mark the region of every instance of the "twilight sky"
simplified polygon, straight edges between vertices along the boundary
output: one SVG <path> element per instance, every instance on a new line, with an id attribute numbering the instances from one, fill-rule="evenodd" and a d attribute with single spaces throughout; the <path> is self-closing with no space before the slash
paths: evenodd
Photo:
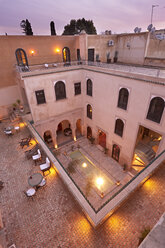
<path id="1" fill-rule="evenodd" d="M 141 27 L 142 31 L 146 31 L 147 26 L 150 24 L 151 16 L 151 6 L 156 4 L 160 6 L 154 8 L 153 17 L 153 23 L 156 29 L 165 29 L 165 0 L 0 0 L 0 35 L 7 33 L 13 35 L 21 35 L 22 31 L 20 25 L 21 20 L 26 19 L 30 21 L 34 35 L 50 35 L 50 22 L 54 20 L 57 34 L 61 36 L 65 25 L 69 23 L 71 19 L 75 19 L 84 18 L 88 20 L 93 20 L 95 26 L 98 34 L 103 31 L 108 30 L 112 30 L 112 33 L 132 32 L 136 26 Z"/>

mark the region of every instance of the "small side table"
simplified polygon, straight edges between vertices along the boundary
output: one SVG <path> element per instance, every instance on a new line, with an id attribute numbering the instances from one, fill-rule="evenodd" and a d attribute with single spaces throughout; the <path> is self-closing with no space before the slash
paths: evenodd
<path id="1" fill-rule="evenodd" d="M 33 174 L 28 178 L 28 182 L 30 186 L 34 187 L 39 185 L 42 181 L 43 180 L 43 176 L 39 173 L 35 173 Z"/>

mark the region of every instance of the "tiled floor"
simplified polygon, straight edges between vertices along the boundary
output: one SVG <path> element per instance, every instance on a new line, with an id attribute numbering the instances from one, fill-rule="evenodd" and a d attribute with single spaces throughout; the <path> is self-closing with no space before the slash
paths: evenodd
<path id="1" fill-rule="evenodd" d="M 87 138 L 81 137 L 75 142 L 73 141 L 59 148 L 59 154 L 57 157 L 61 163 L 62 163 L 66 170 L 68 169 L 68 163 L 73 160 L 70 158 L 70 154 L 75 153 L 73 152 L 80 151 L 93 165 L 93 170 L 90 170 L 90 177 L 89 174 L 89 165 L 85 174 L 86 169 L 81 166 L 78 162 L 75 168 L 75 172 L 70 174 L 70 175 L 74 181 L 84 194 L 96 210 L 100 207 L 122 187 L 133 177 L 128 172 L 124 172 L 122 167 L 116 161 L 99 149 L 96 145 L 92 145 Z M 100 189 L 97 188 L 96 183 L 96 169 L 97 171 L 97 175 L 101 176 L 105 182 Z M 106 183 L 106 178 L 107 179 L 107 184 L 110 179 L 109 188 Z M 105 193 L 104 194 L 104 198 L 101 197 L 101 192 Z M 121 182 L 119 186 L 116 185 L 117 182 Z M 90 182 L 93 186 L 89 187 L 88 186 Z M 103 189 L 105 185 L 105 190 Z"/>
<path id="2" fill-rule="evenodd" d="M 137 247 L 138 242 L 138 238 L 142 229 L 147 226 L 153 227 L 165 210 L 165 165 L 163 164 L 157 172 L 138 190 L 103 224 L 96 229 L 91 226 L 85 217 L 81 209 L 53 168 L 47 178 L 47 185 L 43 188 L 39 189 L 33 200 L 26 198 L 22 191 L 28 189 L 28 177 L 34 172 L 39 170 L 39 166 L 35 166 L 32 160 L 27 160 L 24 153 L 24 149 L 19 148 L 19 141 L 24 137 L 28 136 L 28 130 L 22 127 L 20 132 L 15 134 L 11 137 L 5 136 L 2 130 L 6 123 L 0 123 L 0 178 L 4 183 L 4 187 L 0 192 L 0 202 L 8 246 L 15 243 L 18 248 L 133 248 Z"/>

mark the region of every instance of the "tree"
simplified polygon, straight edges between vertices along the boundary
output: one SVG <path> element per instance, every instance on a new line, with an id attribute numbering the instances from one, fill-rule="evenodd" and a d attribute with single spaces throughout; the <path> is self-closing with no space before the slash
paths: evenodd
<path id="1" fill-rule="evenodd" d="M 55 26 L 53 21 L 50 22 L 51 35 L 56 35 L 56 33 Z"/>
<path id="2" fill-rule="evenodd" d="M 25 33 L 25 35 L 33 35 L 33 34 L 30 22 L 29 22 L 27 18 L 26 20 L 22 20 L 20 24 L 20 26 L 23 30 L 23 33 Z"/>
<path id="3" fill-rule="evenodd" d="M 68 24 L 64 27 L 64 31 L 62 35 L 71 35 L 78 34 L 83 30 L 85 30 L 87 34 L 97 34 L 96 29 L 94 25 L 92 20 L 85 20 L 83 17 L 82 19 L 78 19 L 77 21 L 73 19 L 70 22 L 70 24 Z"/>

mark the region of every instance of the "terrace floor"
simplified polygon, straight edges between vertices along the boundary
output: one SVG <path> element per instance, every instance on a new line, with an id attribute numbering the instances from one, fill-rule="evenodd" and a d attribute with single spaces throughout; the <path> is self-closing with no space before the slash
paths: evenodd
<path id="1" fill-rule="evenodd" d="M 24 195 L 23 191 L 29 188 L 27 180 L 30 175 L 34 172 L 39 171 L 39 165 L 35 166 L 32 160 L 27 160 L 24 153 L 25 149 L 21 149 L 18 142 L 23 138 L 28 136 L 29 132 L 26 127 L 22 127 L 19 132 L 10 137 L 5 136 L 2 129 L 10 124 L 3 122 L 0 125 L 0 178 L 4 183 L 4 187 L 0 192 L 0 205 L 4 226 L 4 230 L 0 231 L 0 238 L 3 233 L 6 238 L 6 248 L 13 244 L 20 248 L 105 248 L 134 248 L 138 246 L 138 240 L 141 230 L 148 226 L 152 228 L 159 219 L 165 210 L 165 164 L 163 163 L 154 175 L 147 181 L 104 223 L 99 228 L 95 229 L 90 225 L 76 201 L 64 184 L 57 173 L 52 169 L 50 174 L 46 177 L 47 183 L 44 187 L 38 190 L 33 200 L 28 198 Z"/>

